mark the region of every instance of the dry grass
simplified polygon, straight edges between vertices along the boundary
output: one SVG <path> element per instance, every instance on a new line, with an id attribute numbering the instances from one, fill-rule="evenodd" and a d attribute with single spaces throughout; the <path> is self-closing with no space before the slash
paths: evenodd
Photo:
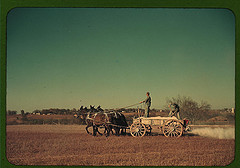
<path id="1" fill-rule="evenodd" d="M 167 138 L 161 135 L 155 136 L 147 136 L 140 138 L 134 138 L 130 136 L 115 136 L 105 137 L 103 136 L 93 137 L 85 133 L 84 126 L 74 125 L 71 126 L 67 125 L 18 125 L 16 126 L 7 126 L 7 157 L 10 163 L 17 165 L 92 165 L 101 166 L 105 165 L 134 166 L 214 166 L 224 166 L 230 164 L 234 158 L 234 145 L 235 141 L 231 139 L 217 139 L 186 135 L 178 139 Z"/>

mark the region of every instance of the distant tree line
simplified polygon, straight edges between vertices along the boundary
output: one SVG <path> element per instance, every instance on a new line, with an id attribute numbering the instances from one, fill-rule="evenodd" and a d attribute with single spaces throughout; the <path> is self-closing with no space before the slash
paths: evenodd
<path id="1" fill-rule="evenodd" d="M 38 110 L 39 109 L 34 110 L 32 113 L 26 112 L 23 111 L 25 110 L 21 110 L 21 114 L 22 116 L 30 114 L 48 115 L 74 115 L 76 113 L 86 112 L 91 111 L 91 105 L 90 108 L 85 107 L 84 110 L 86 111 L 82 111 L 81 108 L 77 109 L 76 108 L 70 109 L 64 109 L 54 108 Z M 121 112 L 123 112 L 121 111 L 128 113 L 132 112 L 136 112 L 137 110 L 137 108 L 131 108 L 127 109 L 123 108 L 121 109 L 115 110 Z M 105 111 L 114 111 L 114 109 L 105 109 Z M 13 115 L 17 113 L 17 111 L 13 111 L 16 113 L 11 113 L 12 116 Z M 152 111 L 157 111 L 156 109 L 152 109 Z M 10 113 L 8 113 L 9 114 L 10 116 Z M 95 109 L 96 111 L 96 108 Z"/>
<path id="2" fill-rule="evenodd" d="M 39 114 L 44 115 L 50 114 L 65 115 L 73 115 L 77 110 L 75 108 L 71 109 L 61 109 L 55 108 L 57 109 L 50 108 L 52 109 L 35 110 L 31 113 L 35 114 Z"/>
<path id="3" fill-rule="evenodd" d="M 7 113 L 7 115 L 16 115 L 17 113 L 17 111 L 8 110 Z"/>

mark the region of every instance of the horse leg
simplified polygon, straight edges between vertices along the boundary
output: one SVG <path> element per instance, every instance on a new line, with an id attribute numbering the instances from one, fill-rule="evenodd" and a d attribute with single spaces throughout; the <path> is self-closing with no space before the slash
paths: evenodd
<path id="1" fill-rule="evenodd" d="M 88 130 L 88 126 L 85 127 L 87 128 L 85 128 L 87 133 L 90 134 L 90 132 Z"/>
<path id="2" fill-rule="evenodd" d="M 124 135 L 128 134 L 126 133 L 127 131 L 126 130 L 128 129 L 124 128 Z"/>
<path id="3" fill-rule="evenodd" d="M 112 136 L 114 134 L 113 131 L 113 129 L 116 129 L 110 125 L 108 126 L 104 126 L 105 128 L 104 133 L 105 135 L 108 134 L 112 133 Z"/>
<path id="4" fill-rule="evenodd" d="M 110 127 L 107 125 L 105 125 L 105 129 L 106 131 L 105 135 L 107 138 L 110 134 Z"/>
<path id="5" fill-rule="evenodd" d="M 101 136 L 104 135 L 100 132 L 98 127 L 96 127 L 96 129 L 100 136 L 101 134 Z M 105 134 L 105 131 L 104 132 Z"/>
<path id="6" fill-rule="evenodd" d="M 112 133 L 112 127 L 110 126 L 108 126 L 108 137 L 110 134 L 111 131 Z"/>
<path id="7" fill-rule="evenodd" d="M 123 128 L 122 131 L 123 135 L 126 135 L 126 128 Z"/>
<path id="8" fill-rule="evenodd" d="M 109 127 L 109 131 L 111 132 L 108 133 L 112 133 L 113 136 L 113 128 L 115 128 L 110 125 Z"/>
<path id="9" fill-rule="evenodd" d="M 120 134 L 123 135 L 123 129 L 121 127 L 120 132 Z"/>
<path id="10" fill-rule="evenodd" d="M 87 133 L 90 135 L 91 135 L 93 134 L 89 132 L 88 128 L 94 125 L 93 124 L 91 121 L 87 120 L 86 122 L 87 124 L 86 128 L 85 128 Z"/>
<path id="11" fill-rule="evenodd" d="M 121 135 L 126 135 L 126 128 L 122 128 L 121 131 Z"/>
<path id="12" fill-rule="evenodd" d="M 108 126 L 105 125 L 105 136 L 107 137 L 109 135 L 109 131 Z"/>
<path id="13" fill-rule="evenodd" d="M 88 124 L 86 128 L 85 128 L 87 133 L 90 135 L 91 135 L 93 134 L 89 132 L 88 129 L 90 126 Z"/>
<path id="14" fill-rule="evenodd" d="M 119 127 L 115 127 L 115 131 L 117 136 L 119 136 L 120 128 Z"/>
<path id="15" fill-rule="evenodd" d="M 95 126 L 93 126 L 93 136 L 96 136 L 97 131 L 97 127 Z"/>

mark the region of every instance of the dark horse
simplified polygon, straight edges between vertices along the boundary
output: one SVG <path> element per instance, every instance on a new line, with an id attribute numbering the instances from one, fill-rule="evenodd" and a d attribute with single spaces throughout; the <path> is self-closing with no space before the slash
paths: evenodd
<path id="1" fill-rule="evenodd" d="M 95 106 L 90 106 L 90 107 L 89 111 L 86 107 L 84 108 L 82 107 L 81 106 L 79 115 L 75 114 L 75 117 L 79 117 L 84 120 L 85 120 L 87 125 L 86 128 L 87 133 L 94 136 L 98 133 L 101 135 L 104 133 L 107 137 L 111 133 L 114 128 L 116 135 L 119 135 L 120 130 L 122 130 L 122 134 L 124 129 L 126 133 L 126 127 L 128 127 L 128 125 L 127 123 L 124 115 L 118 112 L 104 112 L 99 105 L 96 110 L 94 107 Z M 93 133 L 91 133 L 88 129 L 91 127 L 93 127 Z M 100 128 L 104 128 L 104 132 L 101 133 L 99 130 Z"/>
<path id="2" fill-rule="evenodd" d="M 112 125 L 112 129 L 116 130 L 115 131 L 115 134 L 118 135 L 122 134 L 126 134 L 126 129 L 128 126 L 125 116 L 122 113 L 114 111 L 109 113 L 113 115 L 111 115 L 112 117 L 112 121 L 111 119 Z M 120 132 L 121 129 L 121 134 Z"/>

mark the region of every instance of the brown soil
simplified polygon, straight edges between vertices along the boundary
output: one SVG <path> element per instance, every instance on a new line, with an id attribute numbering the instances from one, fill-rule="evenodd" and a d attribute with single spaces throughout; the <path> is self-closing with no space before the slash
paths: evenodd
<path id="1" fill-rule="evenodd" d="M 7 129 L 6 146 L 7 144 L 6 155 L 9 162 L 16 165 L 90 165 L 101 166 L 105 165 L 126 166 L 224 166 L 229 164 L 234 160 L 235 140 L 231 139 L 219 139 L 207 138 L 189 134 L 187 134 L 177 139 L 171 138 L 167 138 L 162 135 L 153 134 L 153 136 L 146 136 L 138 138 L 135 138 L 129 135 L 123 136 L 116 136 L 112 135 L 108 137 L 102 136 L 94 137 L 85 133 L 85 126 L 73 125 L 9 125 Z"/>

